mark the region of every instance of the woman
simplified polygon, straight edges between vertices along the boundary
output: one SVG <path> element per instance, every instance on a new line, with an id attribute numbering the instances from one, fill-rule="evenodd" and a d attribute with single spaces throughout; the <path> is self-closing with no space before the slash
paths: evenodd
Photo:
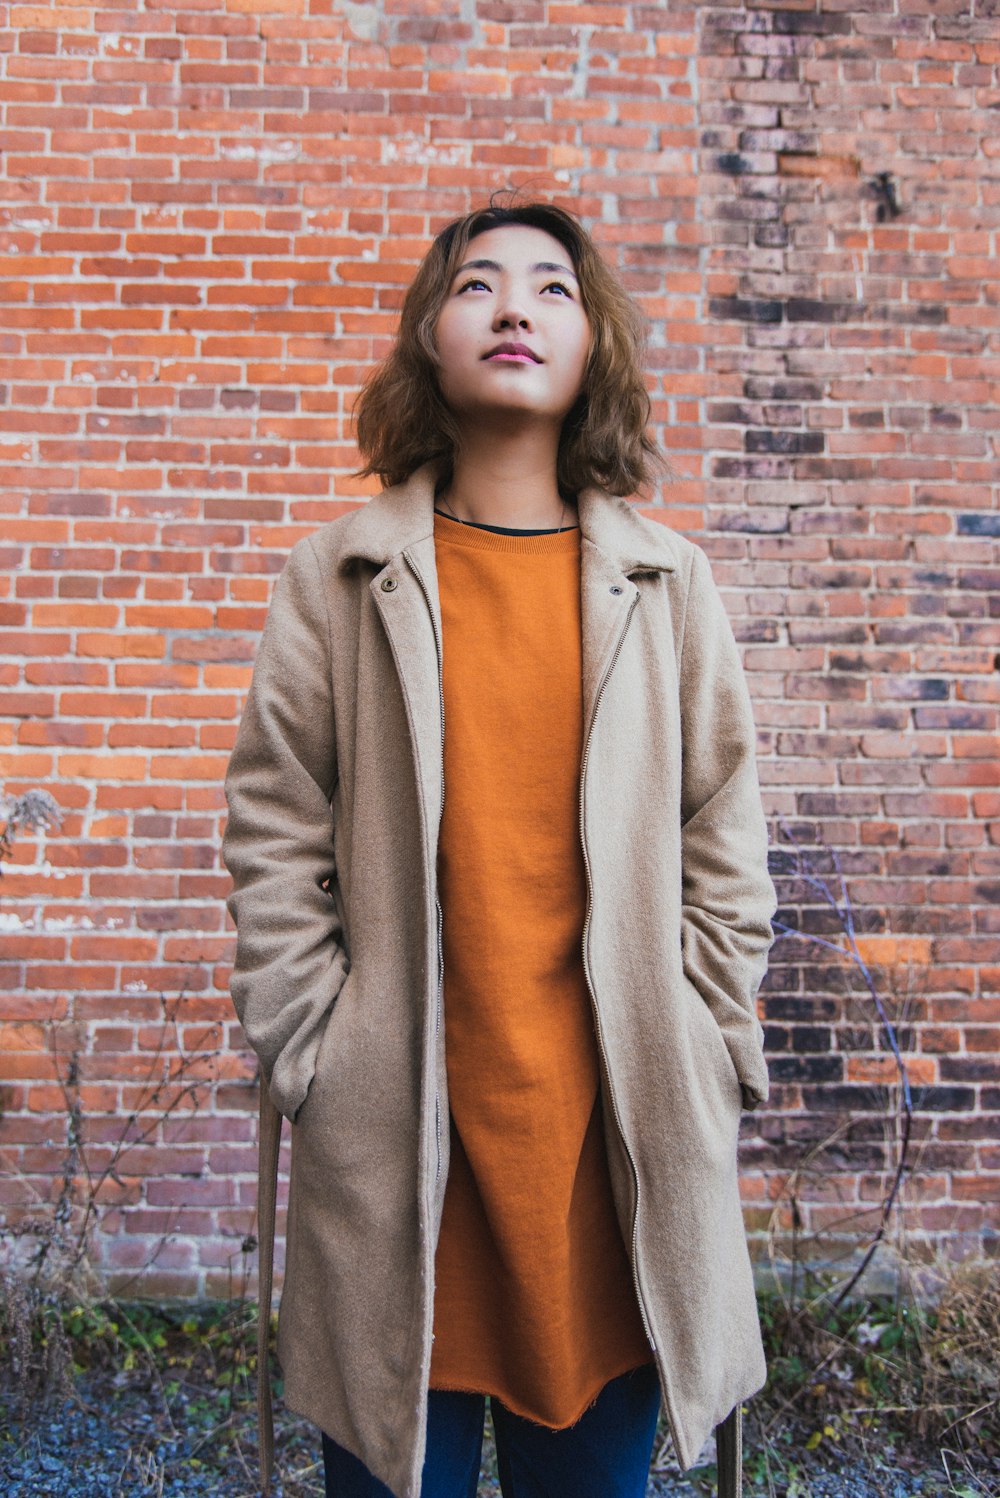
<path id="1" fill-rule="evenodd" d="M 397 343 L 363 390 L 356 417 L 359 448 L 384 491 L 295 544 L 277 581 L 226 781 L 229 818 L 223 846 L 238 937 L 231 996 L 261 1068 L 259 1421 L 265 1493 L 273 1454 L 266 1349 L 280 1117 L 293 1123 L 286 1263 L 277 1339 L 287 1405 L 321 1428 L 328 1494 L 437 1498 L 476 1494 L 486 1394 L 490 1394 L 504 1498 L 637 1498 L 645 1489 L 660 1402 L 682 1469 L 716 1429 L 722 1495 L 740 1490 L 740 1405 L 766 1376 L 737 1181 L 739 1111 L 767 1099 L 768 1081 L 754 999 L 767 959 L 775 903 L 756 769 L 752 710 L 735 640 L 703 551 L 625 501 L 653 472 L 640 315 L 575 217 L 548 205 L 491 206 L 450 224 L 433 242 L 405 298 Z"/>

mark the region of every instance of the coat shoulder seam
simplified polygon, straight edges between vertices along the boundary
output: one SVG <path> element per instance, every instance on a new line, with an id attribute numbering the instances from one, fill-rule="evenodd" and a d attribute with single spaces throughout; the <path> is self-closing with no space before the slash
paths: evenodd
<path id="1" fill-rule="evenodd" d="M 689 562 L 686 572 L 687 585 L 685 595 L 680 638 L 678 643 L 677 652 L 678 669 L 681 669 L 685 640 L 694 569 L 697 561 L 695 553 L 699 550 L 694 543 L 690 543 L 691 547 Z"/>
<path id="2" fill-rule="evenodd" d="M 332 663 L 332 630 L 329 603 L 325 588 L 322 587 L 323 579 L 322 567 L 313 542 L 313 535 L 306 537 L 308 544 L 308 550 L 313 560 L 316 570 L 319 583 L 320 583 L 327 628 L 327 655 L 328 663 Z"/>

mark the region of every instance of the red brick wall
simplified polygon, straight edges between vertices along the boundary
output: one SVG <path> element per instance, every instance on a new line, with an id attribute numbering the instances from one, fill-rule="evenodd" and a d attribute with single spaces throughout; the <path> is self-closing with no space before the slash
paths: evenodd
<path id="1" fill-rule="evenodd" d="M 55 1213 L 63 1172 L 102 1178 L 95 1258 L 119 1289 L 225 1292 L 254 1219 L 255 1072 L 226 995 L 233 939 L 224 911 L 222 779 L 272 581 L 294 540 L 358 500 L 348 416 L 362 373 L 389 345 L 402 292 L 433 232 L 501 185 L 518 184 L 579 210 L 653 322 L 649 367 L 657 427 L 680 477 L 647 510 L 703 543 L 724 589 L 750 674 L 784 922 L 807 933 L 779 939 L 760 999 L 775 1080 L 772 1105 L 743 1121 L 743 1175 L 749 1225 L 762 1244 L 774 1202 L 794 1191 L 806 1232 L 868 1229 L 892 1166 L 892 1060 L 857 963 L 817 941 L 846 942 L 837 913 L 794 867 L 796 843 L 824 878 L 836 851 L 865 959 L 904 1047 L 915 1113 L 906 1223 L 932 1247 L 992 1251 L 1000 1201 L 998 624 L 997 399 L 1000 39 L 991 9 L 968 0 L 773 0 L 753 6 L 398 0 L 383 5 L 267 0 L 175 8 L 8 4 L 0 42 L 3 166 L 0 211 L 0 462 L 3 490 L 3 788 L 48 787 L 66 812 L 58 834 L 19 837 L 0 884 L 4 984 L 0 1199 L 11 1227 Z M 84 1151 L 67 1146 L 67 1107 L 78 1107 Z"/>

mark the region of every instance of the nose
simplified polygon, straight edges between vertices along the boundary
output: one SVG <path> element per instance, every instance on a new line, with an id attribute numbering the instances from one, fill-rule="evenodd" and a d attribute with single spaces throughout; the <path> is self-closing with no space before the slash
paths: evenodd
<path id="1" fill-rule="evenodd" d="M 516 325 L 523 328 L 528 329 L 531 325 L 530 318 L 515 292 L 509 292 L 506 297 L 498 302 L 493 322 L 494 329 L 498 330 Z"/>

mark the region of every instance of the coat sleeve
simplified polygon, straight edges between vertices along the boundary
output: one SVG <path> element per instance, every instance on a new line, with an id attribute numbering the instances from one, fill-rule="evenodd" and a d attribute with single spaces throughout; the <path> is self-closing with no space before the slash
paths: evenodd
<path id="1" fill-rule="evenodd" d="M 756 761 L 756 733 L 749 691 L 731 624 L 704 551 L 695 546 L 680 654 L 680 692 L 682 727 L 682 907 L 681 934 L 684 972 L 704 999 L 720 1027 L 742 1087 L 744 1106 L 752 1109 L 768 1097 L 768 1075 L 755 999 L 774 937 L 771 921 L 778 904 L 768 865 L 768 831 L 761 800 Z"/>
<path id="2" fill-rule="evenodd" d="M 237 736 L 224 779 L 228 816 L 221 855 L 234 884 L 225 904 L 237 927 L 236 953 L 230 984 L 231 997 L 248 1041 L 259 1057 L 262 1080 L 278 1110 L 292 1122 L 308 1091 L 326 1019 L 350 968 L 341 921 L 332 892 L 335 878 L 332 797 L 337 778 L 329 626 L 320 567 L 308 537 L 293 547 L 275 584 Z"/>

